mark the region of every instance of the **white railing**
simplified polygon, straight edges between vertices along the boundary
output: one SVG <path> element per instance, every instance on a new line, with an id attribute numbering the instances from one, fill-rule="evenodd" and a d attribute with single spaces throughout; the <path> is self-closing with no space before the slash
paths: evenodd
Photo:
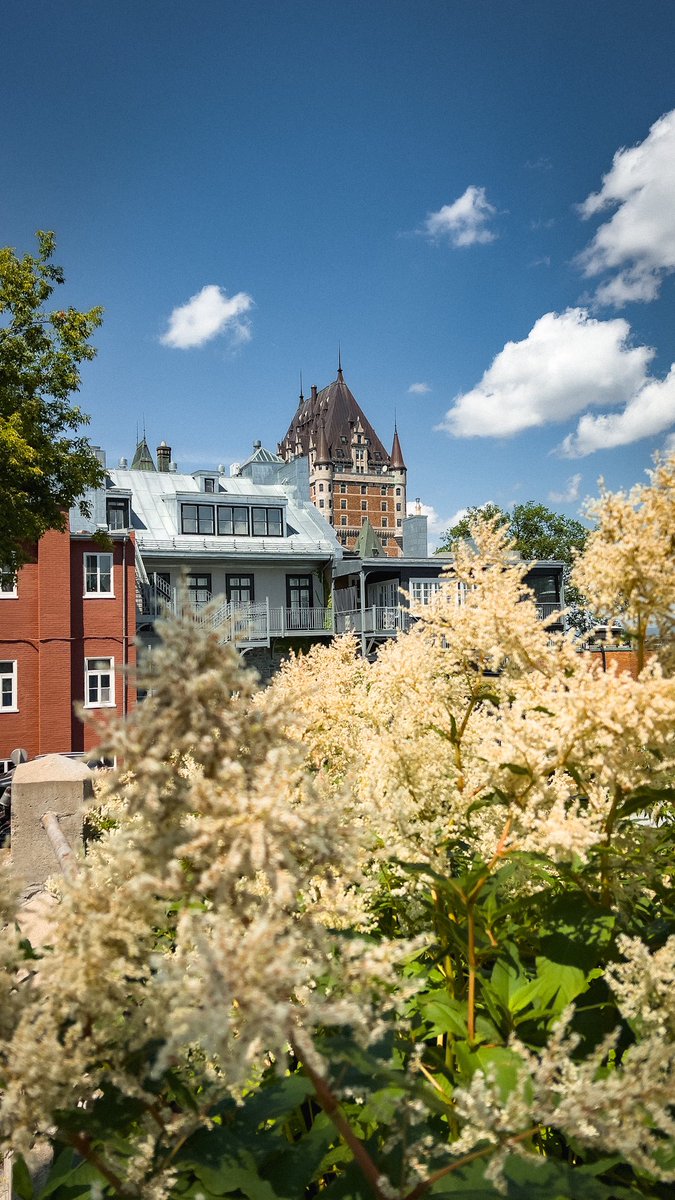
<path id="1" fill-rule="evenodd" d="M 365 609 L 362 615 L 360 609 L 337 613 L 335 618 L 336 632 L 340 633 L 349 631 L 393 635 L 400 631 L 405 631 L 409 629 L 415 619 L 408 609 L 398 606 L 373 606 Z"/>
<path id="2" fill-rule="evenodd" d="M 322 633 L 332 634 L 335 628 L 333 610 L 329 608 L 317 607 L 297 608 L 275 607 L 270 609 L 270 635 L 276 637 L 307 633 Z"/>

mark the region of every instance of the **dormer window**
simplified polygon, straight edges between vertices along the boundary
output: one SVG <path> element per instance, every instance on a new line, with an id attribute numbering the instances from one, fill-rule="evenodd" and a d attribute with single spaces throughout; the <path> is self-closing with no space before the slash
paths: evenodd
<path id="1" fill-rule="evenodd" d="M 204 477 L 204 493 L 214 493 L 216 489 L 216 482 L 215 478 L 211 477 Z"/>
<path id="2" fill-rule="evenodd" d="M 106 522 L 110 530 L 123 530 L 128 529 L 130 525 L 129 516 L 129 500 L 125 498 L 117 497 L 106 499 Z"/>

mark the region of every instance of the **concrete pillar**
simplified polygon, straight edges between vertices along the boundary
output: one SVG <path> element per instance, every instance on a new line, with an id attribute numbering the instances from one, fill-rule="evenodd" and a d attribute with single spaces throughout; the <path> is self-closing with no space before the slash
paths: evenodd
<path id="1" fill-rule="evenodd" d="M 91 797 L 93 773 L 85 764 L 54 753 L 43 758 L 19 765 L 14 771 L 11 788 L 11 856 L 12 874 L 28 895 L 43 887 L 46 878 L 60 872 L 59 864 L 41 820 L 46 812 L 56 813 L 61 831 L 76 854 L 82 850 L 83 838 L 83 803 Z"/>

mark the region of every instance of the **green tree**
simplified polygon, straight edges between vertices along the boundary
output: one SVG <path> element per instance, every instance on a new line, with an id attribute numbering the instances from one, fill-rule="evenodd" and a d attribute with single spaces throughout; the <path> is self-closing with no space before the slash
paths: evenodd
<path id="1" fill-rule="evenodd" d="M 582 551 L 590 531 L 578 521 L 548 509 L 546 505 L 532 501 L 514 505 L 510 512 L 491 502 L 482 507 L 471 507 L 460 521 L 446 532 L 440 551 L 449 551 L 457 540 L 469 537 L 472 523 L 476 519 L 492 520 L 496 518 L 499 526 L 508 525 L 510 535 L 524 560 L 557 560 L 571 566 L 574 551 Z"/>
<path id="2" fill-rule="evenodd" d="M 76 432 L 89 419 L 69 398 L 80 386 L 80 363 L 92 359 L 97 351 L 88 343 L 94 330 L 101 324 L 102 310 L 99 306 L 82 313 L 72 307 L 51 311 L 46 307 L 56 287 L 64 283 L 64 271 L 51 260 L 56 246 L 53 232 L 37 231 L 38 254 L 19 257 L 12 247 L 0 248 L 0 502 L 3 518 L 0 528 L 0 565 L 14 570 L 29 558 L 33 544 L 49 529 L 64 529 L 68 510 L 88 487 L 100 485 L 103 473 L 88 440 Z"/>

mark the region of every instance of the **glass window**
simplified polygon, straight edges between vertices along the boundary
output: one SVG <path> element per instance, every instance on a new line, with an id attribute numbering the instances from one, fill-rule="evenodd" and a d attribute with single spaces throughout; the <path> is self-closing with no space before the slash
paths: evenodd
<path id="1" fill-rule="evenodd" d="M 382 528 L 386 528 L 388 524 L 388 520 L 386 516 L 383 516 L 381 522 Z"/>
<path id="2" fill-rule="evenodd" d="M 204 477 L 204 493 L 215 493 L 215 478 Z"/>
<path id="3" fill-rule="evenodd" d="M 226 593 L 228 601 L 236 603 L 249 603 L 254 601 L 254 576 L 249 574 L 243 575 L 230 575 L 229 573 L 226 577 Z"/>
<path id="4" fill-rule="evenodd" d="M 319 506 L 320 508 L 324 508 L 324 500 L 322 497 L 319 501 Z"/>
<path id="5" fill-rule="evenodd" d="M 399 512 L 401 511 L 401 507 L 402 507 L 400 502 L 397 502 L 396 505 L 396 511 Z"/>
<path id="6" fill-rule="evenodd" d="M 347 501 L 345 500 L 341 500 L 340 505 L 341 509 L 344 510 L 347 508 Z"/>
<path id="7" fill-rule="evenodd" d="M 400 496 L 401 494 L 401 489 L 400 487 L 396 487 L 395 492 L 396 496 Z"/>
<path id="8" fill-rule="evenodd" d="M 387 487 L 388 486 L 385 485 L 381 486 L 381 495 L 386 496 L 387 492 Z"/>
<path id="9" fill-rule="evenodd" d="M 17 598 L 17 577 L 15 573 L 4 567 L 0 569 L 0 598 Z"/>
<path id="10" fill-rule="evenodd" d="M 341 483 L 340 486 L 340 493 L 343 494 L 347 492 L 347 486 L 345 483 Z"/>
<path id="11" fill-rule="evenodd" d="M 280 508 L 260 508 L 254 507 L 252 510 L 253 536 L 270 536 L 281 537 L 283 532 L 282 511 Z"/>
<path id="12" fill-rule="evenodd" d="M 114 706 L 114 662 L 113 658 L 85 658 L 85 707 L 97 707 Z"/>
<path id="13" fill-rule="evenodd" d="M 218 506 L 217 510 L 218 518 L 218 535 L 228 535 L 249 536 L 249 509 L 244 506 Z"/>
<path id="14" fill-rule="evenodd" d="M 324 483 L 322 482 L 320 482 L 318 486 L 319 491 L 322 492 L 324 491 Z"/>
<path id="15" fill-rule="evenodd" d="M 383 501 L 382 503 L 381 501 L 381 511 L 383 512 L 387 512 L 388 508 L 387 502 Z"/>
<path id="16" fill-rule="evenodd" d="M 17 660 L 0 661 L 0 711 L 17 711 L 18 706 L 17 671 Z"/>
<path id="17" fill-rule="evenodd" d="M 311 576 L 301 575 L 296 576 L 287 576 L 287 603 L 289 608 L 293 609 L 310 608 L 312 596 L 312 580 Z"/>
<path id="18" fill-rule="evenodd" d="M 342 515 L 341 520 L 341 525 L 346 526 L 347 524 L 347 517 Z"/>
<path id="19" fill-rule="evenodd" d="M 365 501 L 361 501 L 361 510 L 363 511 L 367 511 L 367 501 L 363 500 Z"/>
<path id="20" fill-rule="evenodd" d="M 194 504 L 181 504 L 182 523 L 181 528 L 183 534 L 193 534 L 212 535 L 214 531 L 214 510 L 212 505 Z"/>
<path id="21" fill-rule="evenodd" d="M 362 484 L 360 488 L 360 490 L 362 495 L 366 495 L 367 493 L 367 485 Z"/>
<path id="22" fill-rule="evenodd" d="M 417 603 L 425 605 L 429 604 L 431 599 L 441 587 L 439 579 L 410 579 L 410 593 L 413 600 Z"/>
<path id="23" fill-rule="evenodd" d="M 199 608 L 210 601 L 212 593 L 212 578 L 210 573 L 188 573 L 187 580 L 188 594 L 192 607 Z"/>
<path id="24" fill-rule="evenodd" d="M 112 596 L 112 569 L 113 559 L 111 553 L 84 553 L 84 571 L 85 581 L 84 592 L 85 596 Z"/>
<path id="25" fill-rule="evenodd" d="M 110 530 L 121 530 L 128 529 L 130 524 L 129 517 L 129 500 L 125 498 L 111 498 L 106 500 L 106 518 L 107 524 Z"/>

